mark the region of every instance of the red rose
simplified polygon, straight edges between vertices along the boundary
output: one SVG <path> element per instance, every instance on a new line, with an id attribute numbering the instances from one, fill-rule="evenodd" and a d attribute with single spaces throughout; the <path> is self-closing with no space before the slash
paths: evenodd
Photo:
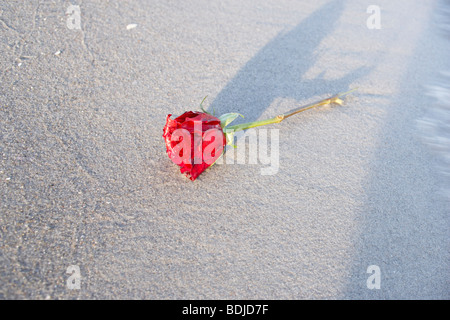
<path id="1" fill-rule="evenodd" d="M 170 119 L 171 113 L 167 117 L 166 124 L 163 131 L 168 156 L 173 162 L 181 167 L 179 170 L 192 180 L 194 180 L 220 157 L 226 144 L 233 145 L 234 137 L 234 133 L 240 131 L 260 126 L 271 124 L 278 123 L 293 115 L 315 107 L 334 103 L 339 104 L 343 102 L 340 98 L 352 92 L 357 89 L 355 89 L 335 95 L 317 102 L 298 107 L 287 112 L 269 119 L 227 126 L 239 116 L 243 116 L 237 113 L 227 113 L 222 115 L 218 118 L 204 111 L 202 106 L 203 100 L 199 107 L 205 112 L 194 112 L 190 111 L 186 112 L 174 120 Z"/>
<path id="2" fill-rule="evenodd" d="M 188 111 L 173 120 L 170 118 L 171 114 L 167 116 L 166 124 L 163 130 L 163 136 L 165 140 L 167 152 L 170 159 L 176 164 L 180 166 L 180 171 L 192 180 L 195 180 L 199 175 L 216 161 L 220 156 L 226 144 L 226 138 L 223 132 L 219 118 L 203 112 L 196 112 Z"/>

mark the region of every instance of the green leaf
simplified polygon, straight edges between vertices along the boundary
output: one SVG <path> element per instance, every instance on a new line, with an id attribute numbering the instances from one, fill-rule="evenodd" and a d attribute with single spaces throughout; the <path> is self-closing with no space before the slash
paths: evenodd
<path id="1" fill-rule="evenodd" d="M 230 130 L 224 129 L 224 133 L 226 138 L 227 145 L 231 145 L 235 148 L 237 147 L 234 144 L 234 130 Z"/>
<path id="2" fill-rule="evenodd" d="M 205 113 L 211 114 L 210 113 L 206 111 L 203 107 L 203 103 L 207 97 L 206 95 L 201 102 L 200 105 L 200 109 Z"/>
<path id="3" fill-rule="evenodd" d="M 238 113 L 227 113 L 220 116 L 219 119 L 221 122 L 221 127 L 224 128 L 230 124 L 232 122 L 239 116 L 240 116 L 243 118 L 245 117 Z"/>

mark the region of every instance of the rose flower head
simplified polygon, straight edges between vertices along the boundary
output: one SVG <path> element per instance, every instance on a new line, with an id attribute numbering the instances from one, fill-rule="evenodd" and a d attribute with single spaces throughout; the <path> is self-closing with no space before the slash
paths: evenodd
<path id="1" fill-rule="evenodd" d="M 180 171 L 192 180 L 195 180 L 199 175 L 216 161 L 222 153 L 226 144 L 226 138 L 221 126 L 221 120 L 214 116 L 205 112 L 197 112 L 189 111 L 174 119 L 171 119 L 171 113 L 167 117 L 163 136 L 165 140 L 167 152 L 170 159 L 180 167 Z"/>

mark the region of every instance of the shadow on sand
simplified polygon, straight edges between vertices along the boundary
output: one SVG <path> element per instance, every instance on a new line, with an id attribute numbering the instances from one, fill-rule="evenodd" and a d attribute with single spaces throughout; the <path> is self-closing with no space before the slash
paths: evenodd
<path id="1" fill-rule="evenodd" d="M 326 80 L 321 78 L 303 81 L 302 76 L 316 63 L 316 57 L 314 52 L 324 38 L 334 31 L 335 26 L 343 11 L 343 1 L 335 0 L 324 5 L 305 19 L 293 29 L 287 32 L 282 32 L 261 49 L 238 73 L 217 96 L 210 106 L 210 111 L 215 110 L 216 114 L 221 114 L 229 112 L 237 112 L 245 115 L 245 122 L 257 120 L 276 98 L 292 98 L 300 102 L 308 97 L 330 93 L 335 93 L 347 91 L 350 85 L 357 79 L 369 73 L 370 68 L 364 67 L 355 70 L 340 79 Z"/>

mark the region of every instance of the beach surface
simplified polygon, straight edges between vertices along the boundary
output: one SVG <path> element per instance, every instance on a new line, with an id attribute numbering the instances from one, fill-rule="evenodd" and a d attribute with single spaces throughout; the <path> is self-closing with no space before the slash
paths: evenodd
<path id="1" fill-rule="evenodd" d="M 439 1 L 379 0 L 374 8 L 370 1 L 299 1 L 287 0 L 265 1 L 108 1 L 1 1 L 0 12 L 0 299 L 449 299 L 450 260 L 449 203 L 444 190 L 448 181 L 439 168 L 440 156 L 426 143 L 420 122 L 436 101 L 426 92 L 440 71 L 450 70 L 450 42 L 440 34 L 436 17 Z M 343 103 L 310 110 L 264 128 L 278 132 L 278 165 L 273 174 L 262 174 L 268 163 L 217 163 L 191 182 L 167 156 L 162 135 L 167 115 L 198 109 L 201 100 L 208 111 L 217 113 L 238 112 L 245 116 L 234 123 L 267 119 L 301 105 L 358 87 Z"/>

